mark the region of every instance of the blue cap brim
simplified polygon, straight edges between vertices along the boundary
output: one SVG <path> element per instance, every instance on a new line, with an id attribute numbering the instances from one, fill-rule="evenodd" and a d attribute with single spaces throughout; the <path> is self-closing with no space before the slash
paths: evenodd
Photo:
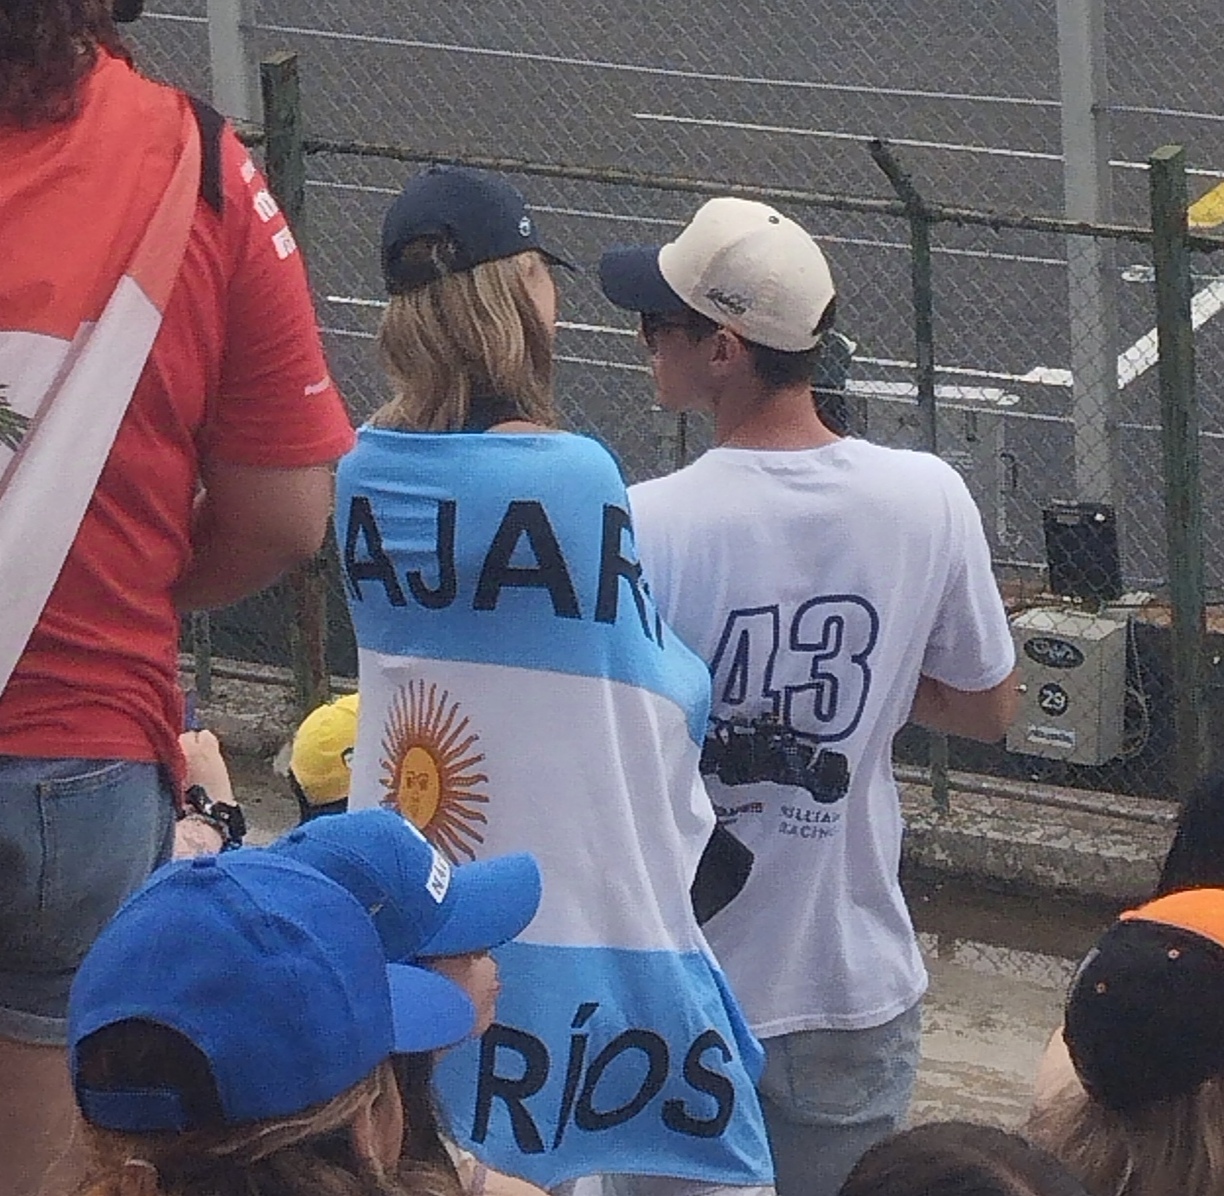
<path id="1" fill-rule="evenodd" d="M 667 313 L 684 311 L 688 306 L 665 280 L 659 266 L 659 246 L 620 246 L 609 250 L 602 255 L 599 266 L 600 285 L 606 297 L 618 307 L 641 313 Z"/>
<path id="2" fill-rule="evenodd" d="M 403 964 L 391 964 L 386 968 L 391 997 L 394 1040 L 393 1052 L 405 1054 L 442 1049 L 465 1040 L 476 1027 L 476 1011 L 472 1002 L 460 987 L 439 974 L 421 968 Z"/>
<path id="3" fill-rule="evenodd" d="M 417 954 L 423 958 L 461 955 L 488 950 L 511 940 L 523 931 L 534 918 L 540 902 L 542 885 L 539 867 L 533 856 L 525 852 L 462 864 L 451 872 L 450 913 L 445 921 L 420 947 Z"/>

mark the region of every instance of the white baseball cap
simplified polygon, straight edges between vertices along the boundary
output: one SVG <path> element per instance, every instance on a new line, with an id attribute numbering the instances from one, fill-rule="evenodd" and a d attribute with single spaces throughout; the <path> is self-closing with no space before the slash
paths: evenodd
<path id="1" fill-rule="evenodd" d="M 600 261 L 600 282 L 605 295 L 616 305 L 636 312 L 665 313 L 691 308 L 749 341 L 782 351 L 801 353 L 818 344 L 820 322 L 836 291 L 826 258 L 814 240 L 800 225 L 764 203 L 726 196 L 707 201 L 675 240 L 663 246 L 621 246 L 608 251 Z"/>

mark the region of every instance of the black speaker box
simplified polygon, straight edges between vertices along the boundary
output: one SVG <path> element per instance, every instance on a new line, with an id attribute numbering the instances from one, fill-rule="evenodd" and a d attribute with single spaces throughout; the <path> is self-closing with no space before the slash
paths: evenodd
<path id="1" fill-rule="evenodd" d="M 1112 506 L 1100 503 L 1056 501 L 1043 511 L 1044 534 L 1050 589 L 1056 595 L 1101 602 L 1117 601 L 1123 593 L 1115 511 Z"/>

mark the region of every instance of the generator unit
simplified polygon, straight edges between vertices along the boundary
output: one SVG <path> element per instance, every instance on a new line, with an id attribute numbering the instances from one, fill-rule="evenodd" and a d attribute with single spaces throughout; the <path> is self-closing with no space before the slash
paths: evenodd
<path id="1" fill-rule="evenodd" d="M 1033 608 L 1019 613 L 1011 622 L 1023 687 L 1019 712 L 1007 734 L 1006 744 L 1008 751 L 1087 765 L 1101 765 L 1119 756 L 1123 749 L 1127 667 L 1128 624 L 1125 618 L 1060 608 Z"/>

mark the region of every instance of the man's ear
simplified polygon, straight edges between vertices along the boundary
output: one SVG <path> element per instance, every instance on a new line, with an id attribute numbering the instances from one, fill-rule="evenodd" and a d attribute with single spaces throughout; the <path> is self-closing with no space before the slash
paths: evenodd
<path id="1" fill-rule="evenodd" d="M 742 339 L 732 332 L 721 327 L 714 335 L 710 361 L 725 367 L 733 365 L 748 351 Z"/>
<path id="2" fill-rule="evenodd" d="M 720 328 L 714 335 L 714 340 L 712 360 L 716 362 L 726 363 L 732 360 L 738 343 L 736 338 L 731 334 Z"/>

